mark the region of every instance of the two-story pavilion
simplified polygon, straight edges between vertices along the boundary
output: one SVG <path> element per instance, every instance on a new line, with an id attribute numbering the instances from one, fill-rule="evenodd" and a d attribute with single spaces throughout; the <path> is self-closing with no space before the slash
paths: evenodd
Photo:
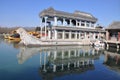
<path id="1" fill-rule="evenodd" d="M 44 39 L 61 40 L 75 40 L 73 41 L 78 40 L 83 40 L 87 39 L 88 40 L 99 39 L 104 36 L 105 32 L 104 30 L 100 29 L 99 30 L 95 28 L 96 26 L 97 17 L 96 19 L 92 14 L 84 12 L 76 11 L 74 13 L 70 13 L 62 11 L 59 11 L 54 9 L 50 7 L 51 8 L 46 9 L 39 13 L 41 14 L 39 14 L 41 21 L 41 34 L 44 33 L 45 33 Z M 44 30 L 43 28 L 44 26 Z"/>
<path id="2" fill-rule="evenodd" d="M 106 40 L 113 41 L 113 42 L 118 41 L 120 41 L 120 21 L 115 21 L 111 23 L 106 29 Z"/>

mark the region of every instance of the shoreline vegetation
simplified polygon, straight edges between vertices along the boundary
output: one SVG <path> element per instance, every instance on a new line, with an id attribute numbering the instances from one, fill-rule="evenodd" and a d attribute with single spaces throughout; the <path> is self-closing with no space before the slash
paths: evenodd
<path id="1" fill-rule="evenodd" d="M 15 30 L 21 27 L 3 27 L 0 26 L 0 34 L 5 34 L 10 33 Z M 36 27 L 22 27 L 23 28 L 28 31 L 35 31 Z"/>

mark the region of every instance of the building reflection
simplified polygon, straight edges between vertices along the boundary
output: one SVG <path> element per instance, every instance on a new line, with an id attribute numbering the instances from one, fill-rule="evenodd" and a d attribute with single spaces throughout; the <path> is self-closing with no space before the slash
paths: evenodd
<path id="1" fill-rule="evenodd" d="M 109 67 L 110 69 L 117 70 L 117 71 L 120 71 L 120 55 L 119 52 L 115 51 L 116 49 L 115 48 L 112 49 L 111 50 L 109 49 L 109 50 L 105 51 L 105 59 L 104 59 L 104 64 Z M 113 52 L 114 50 L 115 52 Z M 112 50 L 112 51 L 111 51 Z"/>
<path id="2" fill-rule="evenodd" d="M 98 48 L 92 48 L 88 46 L 56 46 L 52 47 L 40 47 L 34 48 L 24 47 L 20 47 L 20 53 L 16 56 L 18 57 L 18 61 L 20 64 L 24 63 L 24 62 L 35 54 L 40 54 L 40 65 L 39 72 L 43 79 L 49 78 L 48 79 L 50 80 L 54 78 L 56 76 L 61 76 L 67 74 L 80 73 L 90 70 L 94 70 L 94 61 L 95 59 L 99 59 L 99 56 L 101 52 L 100 51 Z"/>

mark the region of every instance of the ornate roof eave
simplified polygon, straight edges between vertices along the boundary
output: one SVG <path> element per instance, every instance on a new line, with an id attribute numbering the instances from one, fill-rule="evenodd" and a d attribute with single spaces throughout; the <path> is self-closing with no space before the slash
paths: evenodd
<path id="1" fill-rule="evenodd" d="M 120 21 L 115 21 L 111 23 L 106 29 L 107 30 L 120 30 Z"/>
<path id="2" fill-rule="evenodd" d="M 85 28 L 75 27 L 63 27 L 61 26 L 57 27 L 59 26 L 55 26 L 51 28 L 53 29 L 62 30 L 60 29 L 65 30 L 71 30 L 75 31 L 73 30 L 77 31 L 75 30 L 82 31 L 87 31 L 90 32 L 88 31 L 95 32 L 101 32 L 105 33 L 105 30 L 100 29 L 102 30 L 92 29 Z"/>

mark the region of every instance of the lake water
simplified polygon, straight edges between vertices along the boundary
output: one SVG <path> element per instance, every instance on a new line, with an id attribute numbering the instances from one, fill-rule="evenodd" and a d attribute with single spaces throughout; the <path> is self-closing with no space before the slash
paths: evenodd
<path id="1" fill-rule="evenodd" d="M 97 48 L 93 48 L 89 46 L 66 46 L 40 47 L 29 47 L 19 46 L 18 43 L 12 42 L 7 40 L 3 40 L 3 38 L 0 38 L 0 80 L 120 80 L 120 54 L 118 50 L 112 52 L 108 50 L 105 50 L 101 48 L 95 47 Z"/>

